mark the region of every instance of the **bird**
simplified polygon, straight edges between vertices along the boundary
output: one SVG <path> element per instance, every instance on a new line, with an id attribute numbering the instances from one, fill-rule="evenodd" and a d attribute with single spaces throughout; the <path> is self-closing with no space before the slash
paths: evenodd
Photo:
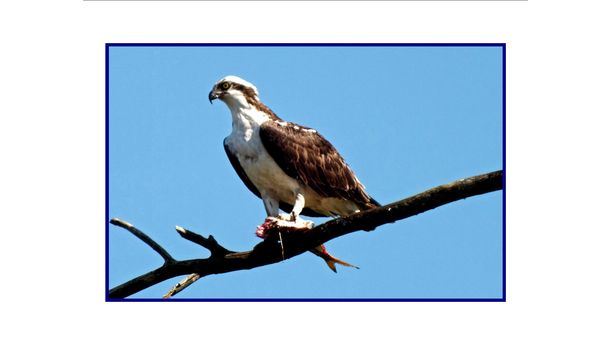
<path id="1" fill-rule="evenodd" d="M 305 126 L 283 120 L 259 99 L 259 92 L 255 85 L 239 77 L 230 75 L 223 78 L 216 82 L 209 93 L 208 98 L 211 104 L 217 99 L 225 103 L 231 113 L 232 123 L 231 133 L 223 140 L 224 149 L 233 168 L 247 188 L 262 200 L 267 216 L 264 224 L 258 227 L 256 234 L 264 239 L 267 235 L 266 231 L 273 223 L 280 226 L 300 228 L 312 228 L 315 223 L 301 219 L 300 215 L 312 217 L 333 217 L 344 216 L 380 206 L 365 190 L 365 188 L 333 145 L 316 130 Z M 330 269 L 336 273 L 336 264 L 354 267 L 355 266 L 330 255 L 322 244 L 311 251 L 325 260 Z"/>

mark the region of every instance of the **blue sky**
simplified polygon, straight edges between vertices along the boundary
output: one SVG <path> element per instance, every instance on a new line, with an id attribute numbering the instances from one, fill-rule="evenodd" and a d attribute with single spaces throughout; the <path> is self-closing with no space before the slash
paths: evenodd
<path id="1" fill-rule="evenodd" d="M 250 250 L 260 239 L 254 235 L 255 227 L 266 218 L 262 202 L 249 192 L 232 169 L 223 149 L 222 140 L 231 130 L 229 111 L 222 102 L 208 103 L 207 95 L 215 81 L 232 73 L 257 85 L 261 100 L 285 120 L 315 128 L 337 147 L 373 197 L 384 205 L 444 183 L 502 168 L 502 47 L 421 47 L 411 46 L 365 47 L 148 47 L 112 46 L 109 52 L 109 216 L 122 218 L 146 232 L 178 259 L 205 258 L 209 252 L 179 237 L 174 230 L 176 224 L 205 235 L 211 234 L 229 250 Z M 307 253 L 280 263 L 251 270 L 205 277 L 175 297 L 180 298 L 496 298 L 502 296 L 502 192 L 496 192 L 456 202 L 403 221 L 380 227 L 375 231 L 354 233 L 325 244 L 333 255 L 359 266 L 360 270 L 340 267 L 336 275 L 319 258 Z M 157 254 L 123 229 L 109 226 L 109 281 L 111 288 L 163 263 Z M 138 293 L 134 297 L 158 298 L 182 278 L 175 278 Z"/>

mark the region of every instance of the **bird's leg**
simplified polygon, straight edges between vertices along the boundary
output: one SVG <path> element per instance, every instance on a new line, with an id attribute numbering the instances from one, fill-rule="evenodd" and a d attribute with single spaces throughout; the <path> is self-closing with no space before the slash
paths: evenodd
<path id="1" fill-rule="evenodd" d="M 294 206 L 292 210 L 289 215 L 289 221 L 294 222 L 297 228 L 311 228 L 314 226 L 314 222 L 301 219 L 299 216 L 303 209 L 305 205 L 305 198 L 302 193 L 296 191 L 296 199 L 294 203 Z"/>
<path id="2" fill-rule="evenodd" d="M 280 214 L 279 207 L 279 201 L 266 195 L 262 195 L 262 199 L 268 216 L 263 224 L 257 227 L 256 235 L 261 238 L 267 238 L 272 230 L 278 231 L 279 235 L 281 231 L 288 231 L 309 229 L 314 227 L 314 222 L 301 219 L 299 215 L 305 207 L 305 198 L 302 193 L 296 191 L 294 206 L 292 210 L 289 214 Z"/>
<path id="3" fill-rule="evenodd" d="M 268 217 L 278 217 L 279 215 L 279 201 L 270 197 L 266 195 L 262 195 L 262 198 L 266 212 Z"/>
<path id="4" fill-rule="evenodd" d="M 315 224 L 309 221 L 302 220 L 299 216 L 305 206 L 305 198 L 299 190 L 295 190 L 295 198 L 294 205 L 291 212 L 288 214 L 280 214 L 276 217 L 279 219 L 279 225 L 285 227 L 289 227 L 301 229 L 306 228 L 311 228 Z"/>
<path id="5" fill-rule="evenodd" d="M 299 220 L 299 215 L 302 211 L 305 205 L 305 199 L 303 195 L 301 193 L 297 192 L 295 201 L 294 206 L 290 214 L 289 215 L 289 221 L 297 222 L 298 218 Z"/>

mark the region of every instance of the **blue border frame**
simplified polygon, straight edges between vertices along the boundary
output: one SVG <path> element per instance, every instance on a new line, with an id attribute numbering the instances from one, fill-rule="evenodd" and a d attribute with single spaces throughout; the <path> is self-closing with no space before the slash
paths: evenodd
<path id="1" fill-rule="evenodd" d="M 105 301 L 110 302 L 506 302 L 506 150 L 506 43 L 106 43 L 105 48 L 105 198 Z M 496 298 L 203 298 L 161 299 L 155 298 L 113 299 L 108 296 L 110 290 L 109 281 L 109 212 L 109 51 L 111 47 L 229 47 L 235 47 L 502 47 L 502 53 L 502 157 L 502 184 L 502 298 Z"/>

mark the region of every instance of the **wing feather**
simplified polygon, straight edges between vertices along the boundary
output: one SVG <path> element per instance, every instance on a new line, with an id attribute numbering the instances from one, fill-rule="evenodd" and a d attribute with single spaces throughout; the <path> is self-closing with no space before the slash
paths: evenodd
<path id="1" fill-rule="evenodd" d="M 291 123 L 282 125 L 275 121 L 267 121 L 260 126 L 259 134 L 265 148 L 282 170 L 289 176 L 296 179 L 324 197 L 331 197 L 349 200 L 353 201 L 363 209 L 378 205 L 365 191 L 363 186 L 356 177 L 353 172 L 330 142 L 314 130 Z"/>

